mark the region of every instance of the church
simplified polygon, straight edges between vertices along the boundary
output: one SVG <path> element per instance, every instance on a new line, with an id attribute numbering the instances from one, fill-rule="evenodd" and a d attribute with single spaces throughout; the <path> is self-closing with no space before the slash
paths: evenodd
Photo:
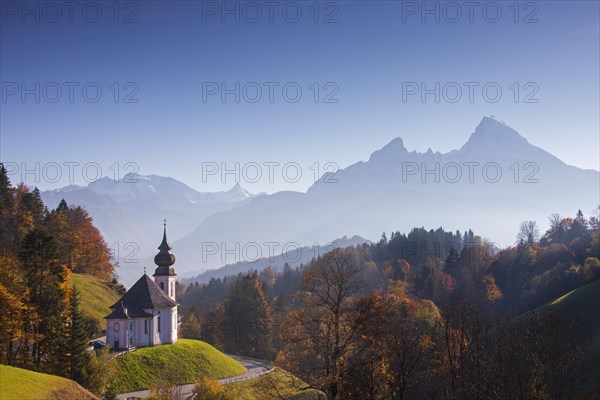
<path id="1" fill-rule="evenodd" d="M 178 304 L 175 299 L 175 272 L 172 266 L 175 262 L 175 256 L 169 251 L 172 249 L 167 240 L 165 223 L 162 242 L 158 248 L 160 252 L 155 256 L 154 261 L 157 267 L 153 275 L 154 280 L 148 276 L 144 269 L 144 274 L 116 303 L 111 306 L 112 312 L 106 316 L 106 343 L 115 351 L 125 350 L 135 347 L 148 347 L 176 343 L 178 339 L 178 317 L 177 308 Z"/>

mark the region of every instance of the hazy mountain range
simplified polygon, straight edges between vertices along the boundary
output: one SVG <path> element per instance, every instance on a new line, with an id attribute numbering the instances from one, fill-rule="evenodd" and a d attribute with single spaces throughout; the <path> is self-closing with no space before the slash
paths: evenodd
<path id="1" fill-rule="evenodd" d="M 162 220 L 167 219 L 169 227 L 169 240 L 176 240 L 189 234 L 208 216 L 243 204 L 256 196 L 243 189 L 238 183 L 228 191 L 209 193 L 197 191 L 177 180 L 153 175 L 147 176 L 137 175 L 126 175 L 119 181 L 106 177 L 85 186 L 70 185 L 60 189 L 41 192 L 42 198 L 48 207 L 55 208 L 63 197 L 71 205 L 82 205 L 89 211 L 108 244 L 118 257 L 121 268 L 118 269 L 120 275 L 127 282 L 138 277 L 141 266 L 149 256 L 153 256 L 162 236 Z M 153 269 L 155 265 L 151 262 L 147 266 Z"/>
<path id="2" fill-rule="evenodd" d="M 86 187 L 70 187 L 43 193 L 43 200 L 54 207 L 63 196 L 68 203 L 85 205 L 108 241 L 129 240 L 150 248 L 150 253 L 140 248 L 140 254 L 153 254 L 157 243 L 156 224 L 164 217 L 169 220 L 169 235 L 177 261 L 176 272 L 189 276 L 207 269 L 281 253 L 295 246 L 323 245 L 347 234 L 377 240 L 384 231 L 407 231 L 416 226 L 463 231 L 470 228 L 503 246 L 513 242 L 521 220 L 537 220 L 543 232 L 547 226 L 547 217 L 554 212 L 573 216 L 579 208 L 587 215 L 599 204 L 600 172 L 572 167 L 542 149 L 531 144 L 515 130 L 493 117 L 484 117 L 463 147 L 446 153 L 407 151 L 400 137 L 374 152 L 367 162 L 358 162 L 334 173 L 326 174 L 304 193 L 284 191 L 268 195 L 253 196 L 237 185 L 228 192 L 200 193 L 176 180 L 154 176 L 140 177 L 139 184 L 126 184 L 105 178 Z M 138 268 L 133 276 L 138 276 L 142 270 Z"/>
<path id="3" fill-rule="evenodd" d="M 282 253 L 256 259 L 252 258 L 248 261 L 242 261 L 232 264 L 228 264 L 220 268 L 208 270 L 200 274 L 186 278 L 185 275 L 196 275 L 190 272 L 183 274 L 184 276 L 179 278 L 180 282 L 186 285 L 190 283 L 207 283 L 213 278 L 222 278 L 228 275 L 230 276 L 251 270 L 261 271 L 270 266 L 276 270 L 281 271 L 286 263 L 291 267 L 296 267 L 301 264 L 305 264 L 314 258 L 322 255 L 336 247 L 342 248 L 372 243 L 371 241 L 356 235 L 350 238 L 346 236 L 334 240 L 330 243 L 322 245 L 317 244 L 312 246 L 293 247 L 289 250 Z"/>

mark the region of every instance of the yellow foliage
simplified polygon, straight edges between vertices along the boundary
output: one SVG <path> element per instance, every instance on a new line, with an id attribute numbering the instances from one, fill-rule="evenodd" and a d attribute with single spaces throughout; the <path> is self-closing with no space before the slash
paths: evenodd
<path id="1" fill-rule="evenodd" d="M 194 393 L 196 393 L 195 400 L 227 400 L 234 399 L 226 391 L 217 380 L 204 378 L 197 383 L 194 388 Z"/>

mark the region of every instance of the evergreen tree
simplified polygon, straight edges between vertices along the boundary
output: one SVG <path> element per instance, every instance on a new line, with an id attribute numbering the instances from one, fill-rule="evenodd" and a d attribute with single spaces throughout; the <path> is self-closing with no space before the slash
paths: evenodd
<path id="1" fill-rule="evenodd" d="M 456 244 L 456 248 L 455 250 L 459 253 L 462 251 L 463 243 L 462 237 L 460 232 L 458 229 L 455 233 L 455 237 L 454 242 Z"/>
<path id="2" fill-rule="evenodd" d="M 16 227 L 12 217 L 12 212 L 14 200 L 13 199 L 13 190 L 6 170 L 3 164 L 0 163 L 0 226 L 2 226 L 2 233 L 0 236 L 0 250 L 3 254 L 11 250 L 15 250 L 14 246 L 16 234 Z"/>
<path id="3" fill-rule="evenodd" d="M 455 249 L 453 245 L 449 250 L 448 255 L 446 258 L 445 263 L 445 267 L 446 272 L 454 276 L 457 272 L 457 271 L 459 264 L 459 253 Z"/>
<path id="4" fill-rule="evenodd" d="M 35 320 L 29 320 L 27 329 L 31 330 L 35 340 L 31 347 L 31 360 L 36 369 L 41 370 L 46 369 L 45 363 L 49 362 L 47 356 L 56 351 L 57 347 L 56 342 L 61 333 L 67 308 L 69 285 L 69 272 L 59 261 L 57 246 L 52 236 L 45 231 L 35 228 L 25 236 L 19 257 L 23 268 L 24 281 L 30 289 L 29 304 L 39 317 Z"/>
<path id="5" fill-rule="evenodd" d="M 56 207 L 56 212 L 67 212 L 69 208 L 64 198 L 60 200 L 60 202 L 57 208 Z"/>
<path id="6" fill-rule="evenodd" d="M 37 187 L 32 191 L 26 190 L 23 194 L 20 204 L 20 210 L 22 213 L 26 213 L 30 216 L 32 220 L 33 226 L 38 227 L 42 225 L 45 207 L 42 201 L 40 193 Z"/>
<path id="7" fill-rule="evenodd" d="M 13 203 L 12 186 L 5 167 L 1 162 L 0 164 L 0 211 L 9 210 L 11 209 Z"/>
<path id="8" fill-rule="evenodd" d="M 272 356 L 271 339 L 271 312 L 263 283 L 258 278 L 256 272 L 237 279 L 224 303 L 226 330 L 237 332 L 233 340 L 226 340 L 226 347 L 228 352 L 262 358 L 268 358 Z M 229 337 L 225 339 L 233 339 Z"/>
<path id="9" fill-rule="evenodd" d="M 69 304 L 70 323 L 68 337 L 69 363 L 70 361 L 69 369 L 70 371 L 69 378 L 87 387 L 89 383 L 88 378 L 88 370 L 91 357 L 87 350 L 88 337 L 89 327 L 80 310 L 81 299 L 78 291 L 75 287 L 70 293 Z"/>

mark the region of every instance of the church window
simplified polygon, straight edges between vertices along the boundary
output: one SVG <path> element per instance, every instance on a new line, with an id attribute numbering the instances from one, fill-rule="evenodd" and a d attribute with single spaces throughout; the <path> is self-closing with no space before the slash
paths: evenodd
<path id="1" fill-rule="evenodd" d="M 158 315 L 157 328 L 157 332 L 160 333 L 161 331 L 160 326 L 161 328 L 161 319 L 160 312 L 159 310 Z"/>
<path id="2" fill-rule="evenodd" d="M 164 287 L 164 283 L 162 282 L 160 282 L 160 289 L 164 292 L 165 291 Z"/>
<path id="3" fill-rule="evenodd" d="M 144 320 L 144 333 L 147 334 L 148 334 L 148 320 Z"/>

